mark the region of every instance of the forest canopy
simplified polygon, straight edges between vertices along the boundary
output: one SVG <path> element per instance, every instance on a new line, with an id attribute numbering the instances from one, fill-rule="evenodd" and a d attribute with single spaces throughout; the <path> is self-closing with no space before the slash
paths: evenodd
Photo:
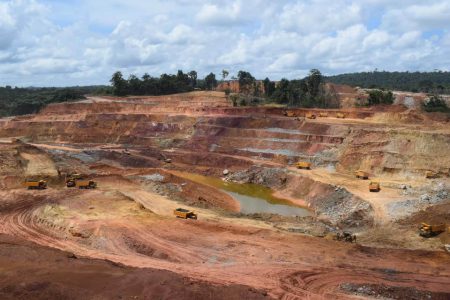
<path id="1" fill-rule="evenodd" d="M 90 93 L 98 89 L 98 87 L 82 87 L 60 88 L 12 88 L 10 85 L 5 87 L 0 87 L 0 117 L 15 115 L 19 115 L 30 114 L 38 112 L 40 109 L 48 104 L 53 103 L 82 100 L 80 99 L 85 99 L 85 94 Z"/>
<path id="2" fill-rule="evenodd" d="M 325 81 L 337 84 L 344 84 L 352 86 L 357 86 L 363 88 L 372 88 L 394 90 L 440 94 L 450 94 L 450 72 L 443 71 L 425 72 L 397 72 L 375 71 L 371 72 L 351 73 L 324 77 Z"/>

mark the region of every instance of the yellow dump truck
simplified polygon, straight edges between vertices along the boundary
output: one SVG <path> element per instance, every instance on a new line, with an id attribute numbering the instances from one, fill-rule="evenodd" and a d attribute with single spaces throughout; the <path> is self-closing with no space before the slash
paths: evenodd
<path id="1" fill-rule="evenodd" d="M 337 113 L 336 116 L 338 118 L 343 118 L 343 119 L 347 116 L 343 113 Z"/>
<path id="2" fill-rule="evenodd" d="M 174 215 L 178 218 L 188 219 L 189 218 L 193 219 L 197 219 L 197 214 L 196 214 L 192 211 L 186 209 L 180 208 L 178 208 L 173 211 Z"/>
<path id="3" fill-rule="evenodd" d="M 96 188 L 97 184 L 94 181 L 90 180 L 76 180 L 74 185 L 80 189 L 92 189 Z"/>
<path id="4" fill-rule="evenodd" d="M 80 174 L 72 174 L 68 176 L 67 175 L 66 182 L 66 186 L 69 187 L 75 187 L 76 185 L 76 180 L 82 180 L 83 178 L 84 177 Z"/>
<path id="5" fill-rule="evenodd" d="M 319 117 L 328 117 L 328 113 L 326 112 L 320 112 L 319 115 Z"/>
<path id="6" fill-rule="evenodd" d="M 297 168 L 300 169 L 311 169 L 311 163 L 309 162 L 300 161 L 302 162 L 297 162 L 296 165 Z"/>
<path id="7" fill-rule="evenodd" d="M 316 119 L 316 115 L 312 113 L 309 113 L 309 112 L 305 114 L 305 117 L 309 119 Z"/>
<path id="8" fill-rule="evenodd" d="M 445 231 L 446 229 L 446 224 L 442 224 L 432 225 L 425 223 L 421 223 L 420 227 L 419 228 L 419 235 L 423 237 L 427 237 L 427 238 L 435 236 Z"/>
<path id="9" fill-rule="evenodd" d="M 369 185 L 369 191 L 372 192 L 379 192 L 381 190 L 380 187 L 380 183 L 378 182 L 370 182 Z"/>
<path id="10" fill-rule="evenodd" d="M 356 171 L 355 170 L 355 174 L 356 178 L 364 179 L 365 180 L 369 178 L 369 174 L 367 172 L 360 170 Z"/>
<path id="11" fill-rule="evenodd" d="M 288 117 L 295 117 L 296 115 L 294 111 L 293 111 L 288 110 L 284 112 L 284 115 Z"/>
<path id="12" fill-rule="evenodd" d="M 25 187 L 27 187 L 29 189 L 46 189 L 47 187 L 47 182 L 44 180 L 28 180 L 26 181 L 25 182 Z"/>
<path id="13" fill-rule="evenodd" d="M 427 179 L 431 179 L 438 178 L 438 176 L 437 172 L 430 171 L 426 171 L 425 175 Z"/>

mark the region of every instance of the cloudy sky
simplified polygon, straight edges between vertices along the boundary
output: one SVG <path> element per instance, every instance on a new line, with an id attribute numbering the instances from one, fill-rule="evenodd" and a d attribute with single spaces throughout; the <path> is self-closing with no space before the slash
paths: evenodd
<path id="1" fill-rule="evenodd" d="M 141 75 L 147 72 L 156 77 L 165 72 L 172 73 L 180 69 L 187 71 L 195 69 L 201 78 L 208 72 L 220 73 L 222 69 L 228 69 L 232 75 L 241 69 L 249 71 L 259 78 L 268 76 L 272 79 L 303 77 L 311 68 L 319 68 L 324 74 L 335 74 L 347 72 L 379 70 L 450 70 L 450 0 L 297 0 L 224 0 L 212 1 L 190 0 L 14 0 L 0 0 L 0 86 L 52 86 L 106 84 L 114 71 L 120 70 L 127 76 L 131 73 Z"/>

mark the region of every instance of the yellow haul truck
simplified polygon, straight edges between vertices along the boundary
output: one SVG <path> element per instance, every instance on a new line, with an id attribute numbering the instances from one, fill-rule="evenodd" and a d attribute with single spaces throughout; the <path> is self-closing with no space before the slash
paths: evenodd
<path id="1" fill-rule="evenodd" d="M 360 170 L 356 171 L 355 170 L 355 174 L 356 178 L 364 179 L 365 180 L 369 178 L 369 174 L 367 172 Z"/>
<path id="2" fill-rule="evenodd" d="M 427 179 L 433 179 L 438 178 L 438 173 L 433 171 L 426 171 L 425 175 Z"/>
<path id="3" fill-rule="evenodd" d="M 47 187 L 47 182 L 44 180 L 28 180 L 26 181 L 25 182 L 25 187 L 27 187 L 29 189 L 46 189 Z"/>
<path id="4" fill-rule="evenodd" d="M 291 110 L 286 110 L 288 111 L 284 111 L 284 115 L 288 117 L 294 117 L 296 116 L 295 112 Z"/>
<path id="5" fill-rule="evenodd" d="M 174 215 L 178 218 L 188 219 L 189 218 L 193 219 L 197 219 L 197 214 L 196 214 L 192 211 L 186 209 L 180 208 L 178 208 L 173 211 Z"/>
<path id="6" fill-rule="evenodd" d="M 305 117 L 309 119 L 316 119 L 316 115 L 312 113 L 309 112 L 305 114 Z"/>
<path id="7" fill-rule="evenodd" d="M 76 180 L 74 185 L 80 189 L 93 189 L 97 187 L 97 185 L 94 181 L 90 180 Z"/>
<path id="8" fill-rule="evenodd" d="M 381 190 L 380 187 L 380 183 L 378 182 L 370 182 L 369 187 L 369 191 L 372 192 L 379 192 Z"/>
<path id="9" fill-rule="evenodd" d="M 302 162 L 297 162 L 296 165 L 297 168 L 300 169 L 309 169 L 307 170 L 311 169 L 311 163 L 309 162 L 300 161 Z"/>
<path id="10" fill-rule="evenodd" d="M 347 116 L 343 113 L 337 113 L 336 116 L 338 118 L 342 118 L 343 119 Z"/>
<path id="11" fill-rule="evenodd" d="M 446 227 L 446 225 L 444 224 L 432 225 L 425 223 L 421 223 L 420 227 L 419 228 L 419 235 L 427 238 L 435 236 L 445 231 Z"/>

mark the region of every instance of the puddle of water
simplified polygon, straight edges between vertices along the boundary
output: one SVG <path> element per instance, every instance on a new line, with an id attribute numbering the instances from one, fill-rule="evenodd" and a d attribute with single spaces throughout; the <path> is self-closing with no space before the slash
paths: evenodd
<path id="1" fill-rule="evenodd" d="M 204 176 L 196 174 L 184 172 L 173 172 L 180 176 L 190 180 L 217 188 L 227 193 L 239 202 L 241 207 L 241 212 L 246 214 L 257 213 L 271 213 L 286 216 L 306 216 L 311 215 L 310 211 L 305 208 L 298 206 L 287 200 L 272 196 L 273 192 L 270 188 L 255 184 L 241 184 L 230 182 L 226 182 L 218 178 Z"/>

